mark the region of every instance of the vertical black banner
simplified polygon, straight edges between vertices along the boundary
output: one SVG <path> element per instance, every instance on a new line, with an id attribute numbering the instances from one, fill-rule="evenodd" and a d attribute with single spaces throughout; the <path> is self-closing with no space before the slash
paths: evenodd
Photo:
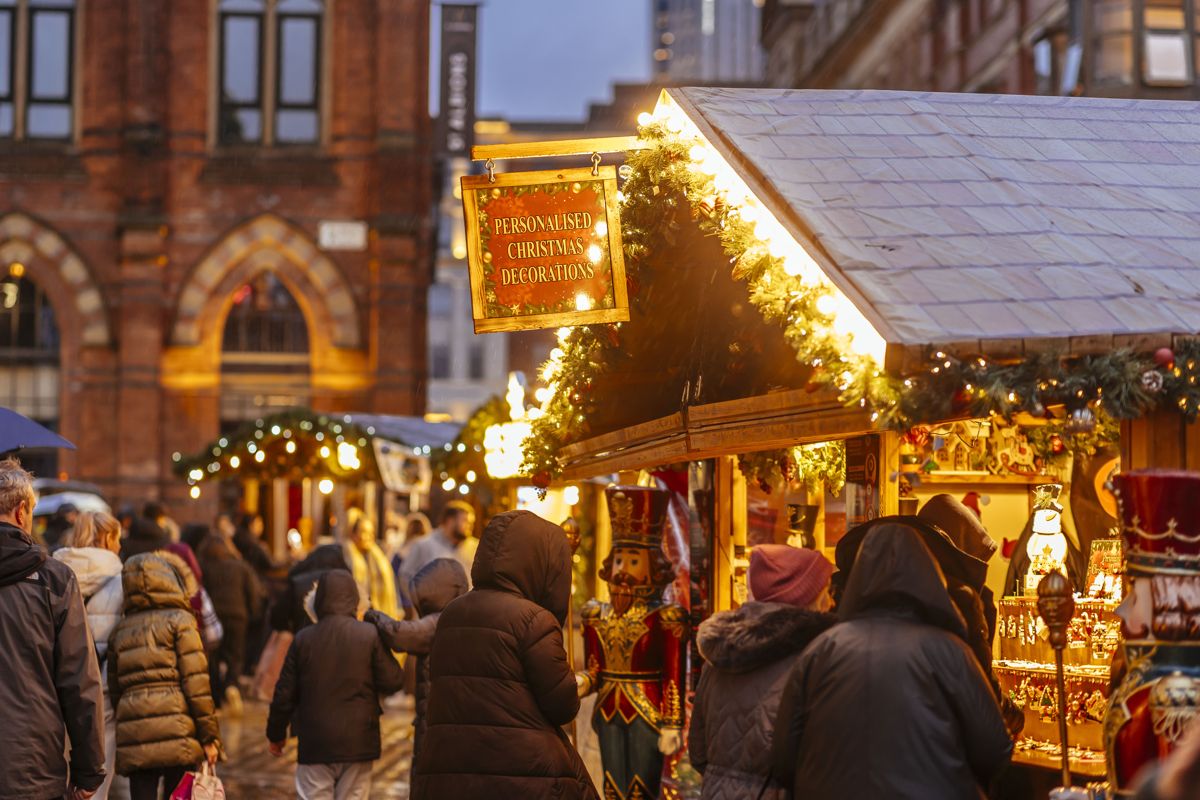
<path id="1" fill-rule="evenodd" d="M 468 158 L 472 147 L 475 116 L 477 20 L 477 6 L 473 4 L 442 4 L 441 10 L 440 101 L 439 149 L 441 156 Z"/>

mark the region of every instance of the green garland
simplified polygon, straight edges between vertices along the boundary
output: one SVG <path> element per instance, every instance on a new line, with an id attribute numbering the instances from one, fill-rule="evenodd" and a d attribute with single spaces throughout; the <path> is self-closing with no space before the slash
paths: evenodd
<path id="1" fill-rule="evenodd" d="M 379 473 L 370 439 L 375 433 L 374 427 L 359 425 L 350 415 L 322 414 L 303 408 L 294 408 L 263 417 L 221 437 L 200 452 L 187 456 L 177 453 L 173 457 L 173 472 L 194 487 L 205 481 L 233 478 L 261 480 L 279 478 L 291 480 L 311 479 L 356 480 Z M 341 466 L 336 455 L 338 444 L 346 441 L 357 448 L 358 466 L 348 469 Z"/>
<path id="2" fill-rule="evenodd" d="M 434 450 L 431 459 L 431 467 L 435 476 L 453 477 L 457 483 L 467 482 L 467 473 L 475 472 L 477 482 L 489 482 L 485 465 L 483 443 L 486 430 L 490 426 L 511 421 L 508 405 L 505 399 L 499 396 L 493 396 L 474 411 L 448 449 Z"/>
<path id="3" fill-rule="evenodd" d="M 755 481 L 766 493 L 786 482 L 801 481 L 810 494 L 825 488 L 835 496 L 840 494 L 845 485 L 846 469 L 844 442 L 834 441 L 821 444 L 745 454 L 738 457 L 739 467 L 747 480 Z"/>
<path id="4" fill-rule="evenodd" d="M 1034 452 L 1048 463 L 1064 463 L 1068 457 L 1087 460 L 1103 450 L 1113 448 L 1120 442 L 1120 424 L 1108 414 L 1102 411 L 1096 414 L 1095 426 L 1090 430 L 1072 430 L 1060 420 L 1046 425 L 1022 426 L 1022 430 Z"/>
<path id="5" fill-rule="evenodd" d="M 944 353 L 930 346 L 925 366 L 904 377 L 885 374 L 873 361 L 856 356 L 832 328 L 832 319 L 817 306 L 830 287 L 805 283 L 785 272 L 783 259 L 774 256 L 755 235 L 755 226 L 720 200 L 712 179 L 693 168 L 688 143 L 657 123 L 642 128 L 639 135 L 652 146 L 628 155 L 632 174 L 623 189 L 622 223 L 628 280 L 636 287 L 640 269 L 656 249 L 672 246 L 680 234 L 665 209 L 687 203 L 699 232 L 718 237 L 733 266 L 734 276 L 746 282 L 749 299 L 765 320 L 779 325 L 800 362 L 813 367 L 812 388 L 835 388 L 845 404 L 866 407 L 879 427 L 904 430 L 918 424 L 956 418 L 996 415 L 1009 419 L 1021 411 L 1042 417 L 1050 406 L 1065 406 L 1069 413 L 1087 408 L 1116 420 L 1135 418 L 1158 406 L 1176 409 L 1192 422 L 1200 412 L 1200 339 L 1177 343 L 1173 361 L 1122 350 L 1101 355 L 1072 357 L 1059 353 L 1042 353 L 1014 362 L 994 361 L 984 357 Z M 542 486 L 560 471 L 556 455 L 564 444 L 588 437 L 588 396 L 604 375 L 620 369 L 622 354 L 616 325 L 575 327 L 560 337 L 560 351 L 547 366 L 543 378 L 555 388 L 526 443 L 526 471 Z M 630 295 L 633 314 L 643 313 L 635 291 Z M 746 462 L 765 464 L 773 459 L 769 456 Z"/>

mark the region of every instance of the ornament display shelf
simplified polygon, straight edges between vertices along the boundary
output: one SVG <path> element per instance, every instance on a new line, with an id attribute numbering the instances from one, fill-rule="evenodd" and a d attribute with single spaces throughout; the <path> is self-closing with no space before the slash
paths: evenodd
<path id="1" fill-rule="evenodd" d="M 1047 639 L 1047 632 L 1037 613 L 1037 597 L 1017 596 L 1000 600 L 996 627 L 1000 653 L 992 666 L 1003 691 L 1022 709 L 1026 722 L 1012 759 L 1018 763 L 1054 769 L 1061 767 L 1054 652 Z M 1103 716 L 1108 701 L 1111 657 L 1119 642 L 1119 620 L 1115 615 L 1116 601 L 1077 597 L 1075 614 L 1068 632 L 1068 646 L 1063 652 L 1068 711 L 1068 735 L 1071 746 L 1071 770 L 1083 776 L 1104 775 Z"/>
<path id="2" fill-rule="evenodd" d="M 1061 746 L 1057 743 L 1024 737 L 1017 742 L 1013 756 L 1013 762 L 1055 770 L 1061 769 Z M 1106 762 L 1103 752 L 1072 746 L 1069 751 L 1069 761 L 1071 772 L 1075 775 L 1092 778 L 1103 777 L 1106 773 Z"/>
<path id="3" fill-rule="evenodd" d="M 1045 664 L 1037 662 L 999 659 L 994 662 L 995 667 L 1019 672 L 1042 673 L 1052 677 L 1056 671 L 1053 664 Z M 1075 678 L 1108 679 L 1111 670 L 1105 667 L 1064 665 L 1064 675 L 1069 678 Z"/>
<path id="4" fill-rule="evenodd" d="M 1050 477 L 1046 475 L 998 475 L 983 471 L 969 471 L 965 472 L 951 471 L 943 471 L 923 472 L 914 470 L 901 474 L 917 477 L 919 484 L 926 485 L 970 484 L 1001 485 L 1032 485 L 1046 482 Z"/>

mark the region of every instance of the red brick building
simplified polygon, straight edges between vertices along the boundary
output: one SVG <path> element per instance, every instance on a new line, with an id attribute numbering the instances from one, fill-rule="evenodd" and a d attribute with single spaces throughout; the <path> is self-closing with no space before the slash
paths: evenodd
<path id="1" fill-rule="evenodd" d="M 1200 100 L 1200 47 L 1197 0 L 828 0 L 767 0 L 763 14 L 762 36 L 768 63 L 766 73 L 772 86 L 802 88 L 858 88 L 1034 94 L 1082 94 L 1092 96 Z"/>
<path id="2" fill-rule="evenodd" d="M 201 0 L 145 3 L 132 0 L 0 0 L 0 402 L 53 425 L 80 447 L 40 466 L 96 482 L 117 502 L 165 497 L 183 518 L 212 511 L 213 497 L 192 505 L 171 473 L 172 453 L 194 451 L 241 421 L 282 406 L 411 414 L 424 411 L 426 295 L 430 274 L 431 141 L 427 94 L 429 4 L 423 0 Z"/>

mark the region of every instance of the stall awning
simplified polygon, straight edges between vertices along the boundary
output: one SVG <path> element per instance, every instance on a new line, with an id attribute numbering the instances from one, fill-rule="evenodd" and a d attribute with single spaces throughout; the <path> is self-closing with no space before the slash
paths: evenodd
<path id="1" fill-rule="evenodd" d="M 1002 356 L 1055 346 L 1069 353 L 1095 352 L 1126 345 L 1142 348 L 1160 338 L 1200 332 L 1200 104 L 1162 101 L 861 91 L 686 88 L 665 90 L 663 102 L 676 104 L 821 266 L 888 342 L 889 354 L 929 344 Z"/>
<path id="2" fill-rule="evenodd" d="M 418 417 L 369 414 L 329 414 L 298 408 L 271 414 L 243 425 L 193 454 L 175 456 L 174 471 L 193 487 L 207 480 L 324 479 L 349 482 L 378 481 L 391 488 L 403 484 L 406 491 L 416 479 L 404 473 L 406 460 L 419 459 L 455 440 L 461 426 L 451 423 L 432 423 Z"/>
<path id="3" fill-rule="evenodd" d="M 354 424 L 361 429 L 374 431 L 373 435 L 413 448 L 429 447 L 438 448 L 453 441 L 458 435 L 461 425 L 449 422 L 430 422 L 420 417 L 355 413 L 343 416 L 345 422 Z"/>

